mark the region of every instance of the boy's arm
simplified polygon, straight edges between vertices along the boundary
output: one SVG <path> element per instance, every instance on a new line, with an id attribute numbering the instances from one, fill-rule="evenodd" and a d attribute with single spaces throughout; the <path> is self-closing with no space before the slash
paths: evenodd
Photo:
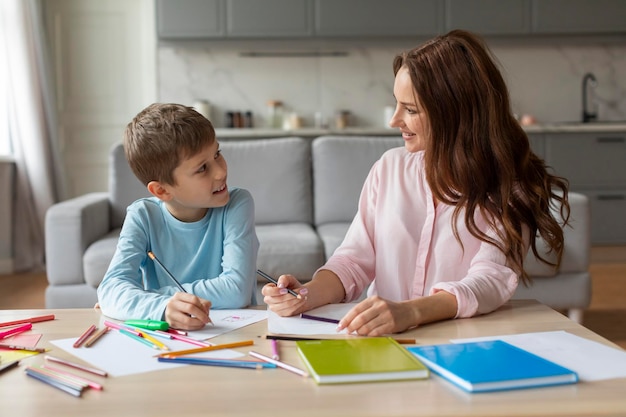
<path id="1" fill-rule="evenodd" d="M 219 276 L 209 279 L 202 279 L 193 283 L 191 292 L 200 297 L 211 301 L 212 307 L 217 309 L 234 308 L 242 308 L 251 304 L 255 293 L 256 279 L 256 266 L 259 244 L 255 229 L 254 202 L 250 193 L 246 190 L 236 189 L 231 192 L 231 200 L 225 210 L 223 221 L 224 240 L 212 242 L 216 246 L 208 249 L 213 251 L 217 247 L 223 248 L 222 263 L 222 271 Z"/>
<path id="2" fill-rule="evenodd" d="M 120 320 L 133 319 L 145 319 L 162 320 L 167 302 L 172 295 L 144 290 L 143 277 L 141 268 L 148 261 L 147 250 L 149 243 L 146 220 L 131 206 L 127 213 L 115 253 L 103 280 L 97 289 L 99 306 L 106 316 Z"/>

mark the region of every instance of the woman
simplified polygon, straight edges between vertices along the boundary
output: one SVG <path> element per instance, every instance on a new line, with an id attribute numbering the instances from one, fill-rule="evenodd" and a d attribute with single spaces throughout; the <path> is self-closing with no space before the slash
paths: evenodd
<path id="1" fill-rule="evenodd" d="M 522 264 L 528 249 L 545 262 L 558 268 L 563 250 L 563 230 L 550 211 L 551 204 L 557 204 L 566 224 L 569 217 L 568 186 L 566 181 L 547 172 L 544 162 L 531 151 L 527 136 L 512 115 L 507 87 L 489 50 L 479 37 L 467 32 L 456 30 L 428 41 L 423 45 L 396 57 L 394 62 L 396 110 L 389 125 L 399 128 L 406 146 L 388 151 L 372 167 L 362 190 L 357 213 L 343 243 L 307 285 L 301 285 L 293 275 L 281 275 L 277 285 L 269 284 L 262 289 L 264 300 L 273 311 L 282 316 L 293 315 L 325 304 L 352 301 L 369 285 L 368 296 L 342 318 L 338 328 L 370 336 L 400 332 L 426 323 L 452 318 L 468 317 L 493 311 L 510 299 L 520 281 L 530 282 Z M 541 236 L 557 258 L 553 264 L 536 251 L 537 236 Z M 287 289 L 295 290 L 303 297 L 297 298 L 287 293 Z"/>

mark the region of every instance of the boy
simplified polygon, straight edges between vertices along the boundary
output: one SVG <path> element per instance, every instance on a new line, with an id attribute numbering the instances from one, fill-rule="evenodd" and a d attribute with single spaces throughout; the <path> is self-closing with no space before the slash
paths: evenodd
<path id="1" fill-rule="evenodd" d="M 227 188 L 227 164 L 220 151 L 211 122 L 191 108 L 182 105 L 156 103 L 145 108 L 127 126 L 124 135 L 124 149 L 129 165 L 139 180 L 144 183 L 153 197 L 139 199 L 129 206 L 113 259 L 98 290 L 99 305 L 105 315 L 118 319 L 150 319 L 167 321 L 171 327 L 188 330 L 200 329 L 210 322 L 209 308 L 241 308 L 255 303 L 255 270 L 259 243 L 255 232 L 254 203 L 248 190 Z M 180 291 L 175 280 L 181 283 L 185 292 Z M 155 255 L 157 260 L 150 259 L 148 251 Z M 168 277 L 167 270 L 176 278 Z"/>

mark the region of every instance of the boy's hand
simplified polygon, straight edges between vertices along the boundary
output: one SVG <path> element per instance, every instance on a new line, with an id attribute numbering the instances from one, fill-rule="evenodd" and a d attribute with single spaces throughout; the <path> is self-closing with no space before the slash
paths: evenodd
<path id="1" fill-rule="evenodd" d="M 186 293 L 178 292 L 168 301 L 165 312 L 165 319 L 171 327 L 183 330 L 197 330 L 201 329 L 207 324 L 211 322 L 209 316 L 209 310 L 211 306 L 211 302 L 200 298 L 192 294 Z"/>

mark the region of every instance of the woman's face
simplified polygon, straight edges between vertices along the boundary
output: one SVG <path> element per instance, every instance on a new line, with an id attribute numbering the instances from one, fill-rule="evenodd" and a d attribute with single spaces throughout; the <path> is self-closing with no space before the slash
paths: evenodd
<path id="1" fill-rule="evenodd" d="M 405 148 L 410 152 L 414 152 L 421 151 L 425 149 L 429 132 L 429 122 L 419 102 L 416 102 L 415 94 L 409 73 L 406 67 L 401 67 L 396 75 L 393 89 L 396 100 L 396 109 L 389 123 L 390 127 L 398 127 L 405 142 Z"/>

